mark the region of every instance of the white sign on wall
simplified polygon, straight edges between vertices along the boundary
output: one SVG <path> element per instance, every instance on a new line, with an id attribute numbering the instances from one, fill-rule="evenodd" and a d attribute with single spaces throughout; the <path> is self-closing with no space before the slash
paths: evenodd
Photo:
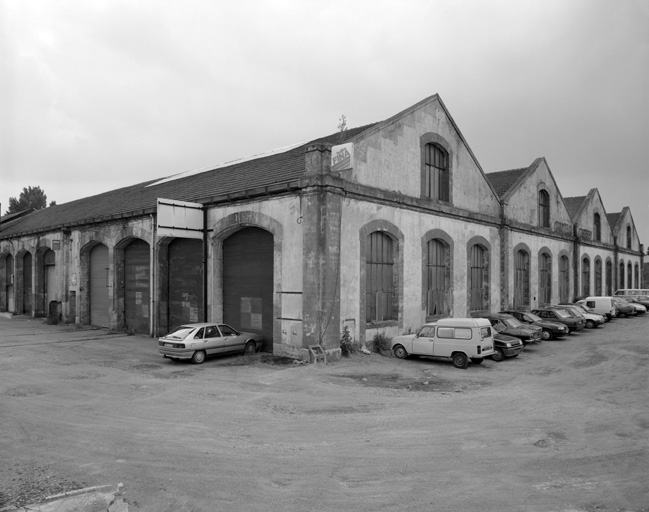
<path id="1" fill-rule="evenodd" d="M 340 145 L 333 146 L 331 150 L 331 171 L 333 172 L 353 169 L 354 163 L 354 143 L 348 143 Z"/>
<path id="2" fill-rule="evenodd" d="M 203 205 L 199 203 L 194 203 L 157 198 L 157 230 L 158 236 L 168 236 L 184 238 L 188 238 L 203 239 L 204 226 Z"/>

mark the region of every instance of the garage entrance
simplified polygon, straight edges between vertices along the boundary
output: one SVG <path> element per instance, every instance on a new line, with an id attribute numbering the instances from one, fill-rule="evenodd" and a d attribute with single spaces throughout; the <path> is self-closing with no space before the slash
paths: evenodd
<path id="1" fill-rule="evenodd" d="M 150 332 L 150 247 L 148 243 L 139 239 L 135 239 L 124 250 L 124 314 L 125 328 L 131 332 L 146 333 Z"/>
<path id="2" fill-rule="evenodd" d="M 204 318 L 203 293 L 203 241 L 195 239 L 183 239 L 179 238 L 171 242 L 168 247 L 168 312 L 167 333 L 182 324 L 189 323 L 202 322 Z"/>
<path id="3" fill-rule="evenodd" d="M 223 306 L 224 322 L 240 330 L 263 334 L 265 339 L 263 350 L 271 353 L 273 349 L 273 322 L 274 270 L 274 238 L 271 233 L 259 228 L 250 227 L 238 231 L 223 241 Z"/>
<path id="4" fill-rule="evenodd" d="M 110 304 L 109 295 L 109 265 L 108 248 L 102 244 L 98 244 L 90 251 L 90 324 L 95 326 L 104 327 L 109 327 L 109 308 Z"/>
<path id="5" fill-rule="evenodd" d="M 32 311 L 32 295 L 33 291 L 32 280 L 32 253 L 26 252 L 23 258 L 23 309 L 22 313 L 26 315 L 31 315 Z"/>

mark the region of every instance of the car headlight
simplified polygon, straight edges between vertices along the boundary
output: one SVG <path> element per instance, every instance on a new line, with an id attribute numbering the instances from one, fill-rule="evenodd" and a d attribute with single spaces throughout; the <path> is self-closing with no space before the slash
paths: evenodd
<path id="1" fill-rule="evenodd" d="M 506 343 L 507 348 L 511 348 L 511 343 L 507 342 L 509 343 Z"/>

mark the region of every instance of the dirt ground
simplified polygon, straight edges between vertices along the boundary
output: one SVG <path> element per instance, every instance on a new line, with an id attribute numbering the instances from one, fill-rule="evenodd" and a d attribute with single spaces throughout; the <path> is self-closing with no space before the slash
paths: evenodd
<path id="1" fill-rule="evenodd" d="M 42 324 L 41 320 L 0 319 L 0 508 L 26 505 L 51 494 L 91 486 L 120 484 L 129 511 L 420 511 L 527 511 L 542 512 L 649 511 L 649 314 L 638 318 L 618 319 L 598 329 L 528 347 L 520 357 L 499 363 L 489 360 L 461 371 L 446 361 L 358 354 L 327 365 L 298 365 L 266 355 L 222 357 L 197 365 L 167 361 L 156 353 L 156 339 Z"/>

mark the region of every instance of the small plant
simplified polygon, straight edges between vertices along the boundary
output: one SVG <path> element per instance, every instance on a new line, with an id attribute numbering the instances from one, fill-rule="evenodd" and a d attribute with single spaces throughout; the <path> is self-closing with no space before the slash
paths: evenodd
<path id="1" fill-rule="evenodd" d="M 341 353 L 343 357 L 349 357 L 349 355 L 354 353 L 357 351 L 357 347 L 353 340 L 348 326 L 344 326 L 342 333 L 342 337 L 340 341 Z"/>
<path id="2" fill-rule="evenodd" d="M 377 353 L 381 354 L 385 352 L 390 352 L 391 348 L 391 338 L 384 333 L 376 333 L 373 339 L 373 351 Z"/>

